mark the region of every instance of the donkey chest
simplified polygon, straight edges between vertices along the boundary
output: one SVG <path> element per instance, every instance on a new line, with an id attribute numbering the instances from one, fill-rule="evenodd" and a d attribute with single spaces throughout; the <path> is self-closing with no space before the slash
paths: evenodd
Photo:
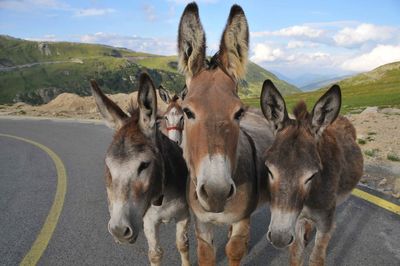
<path id="1" fill-rule="evenodd" d="M 157 206 L 151 205 L 146 214 L 145 220 L 149 220 L 153 222 L 158 222 L 167 223 L 174 219 L 179 219 L 184 216 L 188 214 L 188 209 L 187 205 L 185 201 L 179 198 L 171 200 L 167 201 L 164 201 L 162 205 L 161 206 Z"/>
<path id="2" fill-rule="evenodd" d="M 226 212 L 220 213 L 202 212 L 197 214 L 195 210 L 196 218 L 203 222 L 217 224 L 231 224 L 234 222 L 241 220 L 243 215 L 240 215 L 236 213 L 224 213 Z"/>

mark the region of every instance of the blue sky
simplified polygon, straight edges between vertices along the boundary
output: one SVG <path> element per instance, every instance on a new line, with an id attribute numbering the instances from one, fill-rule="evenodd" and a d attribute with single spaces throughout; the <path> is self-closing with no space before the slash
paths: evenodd
<path id="1" fill-rule="evenodd" d="M 266 68 L 293 78 L 302 74 L 309 73 L 335 76 L 370 70 L 382 64 L 400 60 L 400 0 L 363 1 L 235 1 L 203 0 L 198 2 L 202 22 L 206 31 L 209 54 L 217 52 L 220 36 L 228 15 L 230 7 L 233 3 L 240 4 L 245 11 L 251 32 L 250 45 L 250 59 Z M 177 29 L 181 13 L 188 1 L 182 0 L 136 1 L 102 1 L 98 0 L 84 1 L 46 0 L 0 0 L 0 33 L 31 40 L 66 41 L 97 43 L 126 47 L 134 50 L 167 55 L 176 54 Z"/>

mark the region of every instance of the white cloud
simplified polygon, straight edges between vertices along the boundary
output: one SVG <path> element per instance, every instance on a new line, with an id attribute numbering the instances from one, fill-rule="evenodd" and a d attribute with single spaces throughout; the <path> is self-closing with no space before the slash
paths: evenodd
<path id="1" fill-rule="evenodd" d="M 253 61 L 257 63 L 270 63 L 291 64 L 304 67 L 308 64 L 313 65 L 332 64 L 333 60 L 331 55 L 325 52 L 318 51 L 302 52 L 295 52 L 289 51 L 283 46 L 279 47 L 270 44 L 262 43 L 257 43 L 251 50 L 252 56 L 249 58 Z M 296 43 L 292 45 L 297 45 Z"/>
<path id="2" fill-rule="evenodd" d="M 78 17 L 96 16 L 100 16 L 112 13 L 116 12 L 115 11 L 115 10 L 110 8 L 102 9 L 93 8 L 90 8 L 86 9 L 77 9 L 74 13 L 75 16 Z"/>
<path id="3" fill-rule="evenodd" d="M 153 38 L 149 38 L 137 36 L 127 36 L 110 33 L 99 32 L 94 34 L 87 34 L 79 37 L 81 42 L 90 43 L 96 43 L 110 45 L 112 46 L 128 48 L 136 51 L 145 52 L 164 55 L 171 55 L 176 54 L 176 41 L 166 40 Z"/>
<path id="4" fill-rule="evenodd" d="M 349 47 L 367 42 L 368 41 L 384 41 L 393 38 L 396 30 L 395 28 L 386 26 L 378 26 L 371 24 L 367 24 L 363 23 L 365 24 L 361 24 L 354 28 L 346 27 L 341 30 L 336 34 L 332 37 L 337 45 L 342 46 Z"/>
<path id="5" fill-rule="evenodd" d="M 287 48 L 291 49 L 302 48 L 306 45 L 305 44 L 303 41 L 289 41 L 287 45 Z"/>
<path id="6" fill-rule="evenodd" d="M 299 37 L 316 38 L 320 37 L 324 34 L 324 30 L 310 27 L 310 26 L 299 25 L 295 25 L 295 26 L 285 28 L 275 31 L 271 31 L 253 32 L 251 33 L 252 37 L 276 36 L 291 37 Z"/>
<path id="7" fill-rule="evenodd" d="M 373 69 L 381 65 L 389 63 L 396 61 L 400 61 L 400 45 L 395 46 L 391 45 L 379 45 L 368 53 L 363 54 L 359 56 L 346 60 L 341 66 L 344 70 L 360 72 L 363 71 L 368 71 Z"/>
<path id="8" fill-rule="evenodd" d="M 266 44 L 259 43 L 258 42 L 253 49 L 253 55 L 250 59 L 255 62 L 257 63 L 266 62 L 270 62 L 275 61 L 279 59 L 283 59 L 284 57 L 283 51 L 279 48 L 274 48 Z"/>
<path id="9" fill-rule="evenodd" d="M 64 2 L 56 0 L 4 0 L 6 1 L 0 0 L 0 9 L 5 9 L 17 11 L 22 12 L 29 12 L 35 9 L 42 9 L 63 11 L 72 13 L 76 17 L 100 16 L 115 12 L 115 10 L 111 8 L 102 8 L 104 9 L 96 8 L 89 8 L 83 9 L 79 8 L 75 8 L 71 6 Z M 55 16 L 57 15 L 51 14 L 50 16 Z"/>
<path id="10" fill-rule="evenodd" d="M 289 49 L 306 48 L 314 48 L 319 46 L 319 44 L 311 42 L 299 41 L 293 40 L 288 42 L 286 47 Z"/>

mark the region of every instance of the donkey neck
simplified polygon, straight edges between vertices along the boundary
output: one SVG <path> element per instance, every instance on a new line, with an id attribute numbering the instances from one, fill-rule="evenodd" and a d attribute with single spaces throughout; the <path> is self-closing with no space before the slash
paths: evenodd
<path id="1" fill-rule="evenodd" d="M 182 151 L 180 147 L 166 136 L 157 130 L 156 137 L 156 145 L 158 150 L 160 154 L 160 160 L 162 160 L 163 168 L 163 180 L 165 189 L 176 189 L 184 191 L 186 186 L 186 181 L 188 173 L 187 167 L 182 155 Z"/>

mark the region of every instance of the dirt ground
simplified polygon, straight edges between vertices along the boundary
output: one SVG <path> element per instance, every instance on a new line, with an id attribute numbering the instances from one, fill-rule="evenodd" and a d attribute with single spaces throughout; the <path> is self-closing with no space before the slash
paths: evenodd
<path id="1" fill-rule="evenodd" d="M 364 158 L 364 176 L 361 182 L 366 185 L 377 189 L 398 199 L 400 198 L 400 109 L 387 108 L 383 109 L 379 109 L 376 107 L 368 107 L 362 113 L 349 115 L 347 116 L 357 130 L 357 140 L 363 152 Z"/>
<path id="2" fill-rule="evenodd" d="M 364 175 L 361 181 L 362 184 L 379 190 L 398 199 L 400 198 L 400 109 L 396 109 L 390 108 L 380 109 L 376 107 L 369 107 L 359 114 L 352 114 L 346 115 L 354 125 L 357 131 L 357 140 L 363 152 L 364 158 Z M 77 95 L 68 93 L 63 93 L 47 104 L 40 106 L 31 106 L 24 103 L 17 103 L 10 106 L 4 105 L 0 105 L 0 115 L 70 118 L 87 119 L 100 119 L 93 97 L 81 97 Z M 127 94 L 120 93 L 108 96 L 126 111 L 131 99 L 136 104 L 137 93 Z M 166 108 L 165 103 L 158 97 L 159 111 L 161 114 Z"/>
<path id="3" fill-rule="evenodd" d="M 73 118 L 90 119 L 101 119 L 94 100 L 92 96 L 83 97 L 70 93 L 62 93 L 53 100 L 46 104 L 38 106 L 32 106 L 21 102 L 10 105 L 0 105 L 0 115 L 28 116 L 43 117 Z M 119 94 L 108 95 L 108 97 L 118 104 L 123 110 L 127 110 L 131 100 L 136 106 L 137 92 L 134 92 L 130 94 L 118 93 Z M 159 112 L 163 112 L 166 108 L 166 104 L 158 97 Z"/>

